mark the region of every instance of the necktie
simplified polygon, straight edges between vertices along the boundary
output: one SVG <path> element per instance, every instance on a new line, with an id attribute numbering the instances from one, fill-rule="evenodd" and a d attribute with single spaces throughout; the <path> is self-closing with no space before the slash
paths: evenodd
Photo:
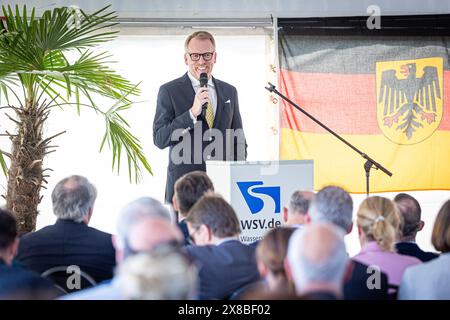
<path id="1" fill-rule="evenodd" d="M 214 114 L 212 106 L 210 102 L 209 102 L 207 106 L 207 107 L 205 115 L 206 120 L 208 124 L 209 128 L 212 128 L 214 119 Z"/>

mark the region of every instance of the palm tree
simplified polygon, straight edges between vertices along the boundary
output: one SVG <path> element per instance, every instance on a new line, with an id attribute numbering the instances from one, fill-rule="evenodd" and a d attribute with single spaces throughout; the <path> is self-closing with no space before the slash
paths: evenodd
<path id="1" fill-rule="evenodd" d="M 90 107 L 105 119 L 106 129 L 100 148 L 102 150 L 106 141 L 112 152 L 112 168 L 119 172 L 121 152 L 127 153 L 129 179 L 138 182 L 142 176 L 141 167 L 151 173 L 151 169 L 144 155 L 139 141 L 129 130 L 128 124 L 119 112 L 131 107 L 130 96 L 139 94 L 138 87 L 122 77 L 109 67 L 109 55 L 105 52 L 99 53 L 93 49 L 98 45 L 114 39 L 117 33 L 110 28 L 115 25 L 115 14 L 106 7 L 92 14 L 88 14 L 79 9 L 66 7 L 56 8 L 52 11 L 45 11 L 39 19 L 35 15 L 35 8 L 28 17 L 26 6 L 21 11 L 17 5 L 14 10 L 9 6 L 3 8 L 3 16 L 0 26 L 0 95 L 8 104 L 1 108 L 9 110 L 11 114 L 5 113 L 6 117 L 14 123 L 17 129 L 14 133 L 6 132 L 0 135 L 10 138 L 12 144 L 11 153 L 0 150 L 0 165 L 7 176 L 6 205 L 16 216 L 20 234 L 35 230 L 38 203 L 41 201 L 40 190 L 47 183 L 46 178 L 52 169 L 43 167 L 44 156 L 56 150 L 51 143 L 61 132 L 48 137 L 43 137 L 43 130 L 50 112 L 56 107 L 76 107 L 79 115 L 81 107 Z M 113 105 L 107 110 L 101 110 L 95 103 L 95 96 L 102 96 L 111 99 Z M 10 104 L 9 98 L 14 98 L 15 105 Z M 10 162 L 9 169 L 6 161 L 8 157 Z"/>

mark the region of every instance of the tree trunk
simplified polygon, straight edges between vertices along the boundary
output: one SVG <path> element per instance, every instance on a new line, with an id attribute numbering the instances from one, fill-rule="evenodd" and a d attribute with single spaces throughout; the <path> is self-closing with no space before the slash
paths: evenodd
<path id="1" fill-rule="evenodd" d="M 45 182 L 43 175 L 42 163 L 46 150 L 46 142 L 42 138 L 42 129 L 49 112 L 44 104 L 33 106 L 29 105 L 24 108 L 15 108 L 17 117 L 17 121 L 13 120 L 17 125 L 17 131 L 16 135 L 11 135 L 12 144 L 11 163 L 8 173 L 7 193 L 6 195 L 7 207 L 15 216 L 17 220 L 18 233 L 23 234 L 35 230 L 38 212 L 37 207 L 41 200 L 40 191 L 43 181 Z"/>

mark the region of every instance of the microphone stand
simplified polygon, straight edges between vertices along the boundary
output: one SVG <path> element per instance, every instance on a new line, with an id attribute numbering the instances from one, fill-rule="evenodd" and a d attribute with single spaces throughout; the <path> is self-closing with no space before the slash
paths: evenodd
<path id="1" fill-rule="evenodd" d="M 370 174 L 370 169 L 373 168 L 377 170 L 379 169 L 387 175 L 392 177 L 392 173 L 365 153 L 364 153 L 357 148 L 328 127 L 324 124 L 311 115 L 288 98 L 282 94 L 276 89 L 274 85 L 269 82 L 269 86 L 264 88 L 270 92 L 274 93 L 293 106 L 319 125 L 341 141 L 360 155 L 366 160 L 364 164 L 364 168 L 366 175 L 366 192 L 367 198 L 369 195 L 369 190 L 370 182 L 369 184 Z"/>

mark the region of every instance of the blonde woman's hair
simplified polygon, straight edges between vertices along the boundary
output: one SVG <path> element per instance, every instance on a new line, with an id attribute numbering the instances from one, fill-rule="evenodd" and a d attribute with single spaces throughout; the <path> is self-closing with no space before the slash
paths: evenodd
<path id="1" fill-rule="evenodd" d="M 376 241 L 377 243 L 383 251 L 394 251 L 395 240 L 399 229 L 401 219 L 398 209 L 394 202 L 386 198 L 377 196 L 373 196 L 365 199 L 361 204 L 358 210 L 357 217 L 357 226 L 362 229 L 363 236 L 370 241 Z"/>

